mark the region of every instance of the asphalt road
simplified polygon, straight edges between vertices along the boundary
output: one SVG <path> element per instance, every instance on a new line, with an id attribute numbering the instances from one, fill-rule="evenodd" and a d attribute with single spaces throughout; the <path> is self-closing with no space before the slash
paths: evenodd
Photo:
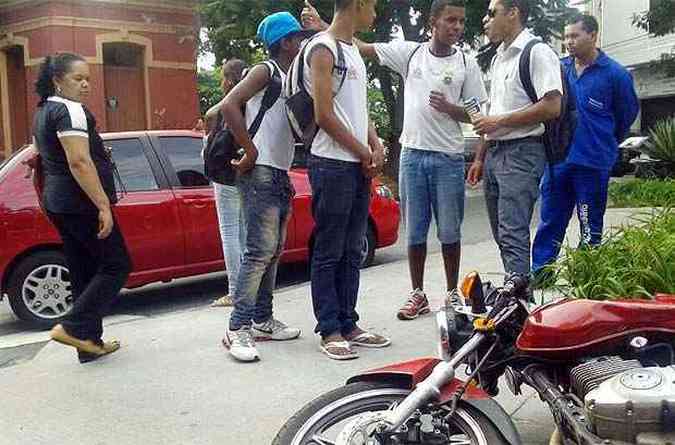
<path id="1" fill-rule="evenodd" d="M 119 302 L 112 307 L 110 315 L 155 316 L 181 310 L 188 310 L 206 305 L 223 292 L 226 278 L 225 273 L 216 273 L 189 278 L 176 280 L 170 283 L 151 284 L 137 289 L 123 291 Z M 472 245 L 491 239 L 491 234 L 485 208 L 484 200 L 480 191 L 468 189 L 467 194 L 463 232 L 463 244 Z M 277 288 L 282 289 L 302 284 L 309 280 L 307 263 L 283 264 L 278 271 Z M 6 299 L 0 302 L 0 337 L 35 331 L 14 316 Z M 374 266 L 403 261 L 407 258 L 403 226 L 400 227 L 399 241 L 395 245 L 376 251 Z M 435 227 L 431 226 L 428 247 L 429 255 L 440 251 L 440 245 L 435 237 Z M 0 367 L 3 353 L 0 349 Z M 406 296 L 402 294 L 401 301 Z"/>

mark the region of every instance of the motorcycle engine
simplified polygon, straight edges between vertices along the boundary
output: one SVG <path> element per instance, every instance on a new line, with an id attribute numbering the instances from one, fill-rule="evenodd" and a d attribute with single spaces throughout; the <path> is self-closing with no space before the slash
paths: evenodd
<path id="1" fill-rule="evenodd" d="M 573 390 L 584 402 L 587 418 L 592 432 L 601 438 L 642 445 L 674 443 L 675 437 L 675 366 L 643 368 L 637 360 L 623 360 L 619 357 L 606 357 L 574 367 L 571 373 Z"/>

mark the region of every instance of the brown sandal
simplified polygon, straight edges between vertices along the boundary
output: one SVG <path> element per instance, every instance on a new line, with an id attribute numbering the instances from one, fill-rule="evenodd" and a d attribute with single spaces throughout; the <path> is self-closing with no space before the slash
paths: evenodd
<path id="1" fill-rule="evenodd" d="M 359 357 L 358 353 L 352 349 L 349 342 L 345 341 L 327 341 L 321 340 L 320 347 L 321 351 L 325 353 L 329 358 L 336 360 L 348 360 L 355 359 Z"/>
<path id="2" fill-rule="evenodd" d="M 116 341 L 105 343 L 104 342 L 98 343 L 91 340 L 81 340 L 67 333 L 61 324 L 57 324 L 51 329 L 50 334 L 51 339 L 59 343 L 76 348 L 78 352 L 78 358 L 82 364 L 96 359 L 116 351 L 121 347 L 120 343 Z"/>
<path id="3" fill-rule="evenodd" d="M 110 342 L 102 342 L 101 349 L 105 352 L 99 353 L 93 353 L 87 352 L 77 349 L 79 363 L 85 364 L 96 360 L 102 357 L 110 354 L 120 349 L 121 345 L 118 340 L 114 340 Z"/>

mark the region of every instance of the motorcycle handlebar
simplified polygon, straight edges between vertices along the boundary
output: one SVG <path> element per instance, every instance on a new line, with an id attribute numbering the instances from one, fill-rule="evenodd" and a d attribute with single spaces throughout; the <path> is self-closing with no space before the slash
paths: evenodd
<path id="1" fill-rule="evenodd" d="M 494 316 L 506 307 L 507 307 L 514 297 L 526 289 L 529 284 L 529 278 L 525 275 L 517 274 L 513 274 L 508 277 L 504 284 L 495 301 L 495 303 L 490 314 L 490 317 Z"/>
<path id="2" fill-rule="evenodd" d="M 503 287 L 505 292 L 511 295 L 518 293 L 526 289 L 529 283 L 529 279 L 526 275 L 518 274 L 512 274 L 506 281 Z"/>

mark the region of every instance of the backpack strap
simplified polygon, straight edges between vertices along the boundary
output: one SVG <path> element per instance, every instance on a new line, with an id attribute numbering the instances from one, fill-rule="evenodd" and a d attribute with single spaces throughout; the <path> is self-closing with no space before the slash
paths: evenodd
<path id="1" fill-rule="evenodd" d="M 258 130 L 267 111 L 274 105 L 281 95 L 282 82 L 281 78 L 280 69 L 276 63 L 270 60 L 270 61 L 261 62 L 270 70 L 270 81 L 269 81 L 262 99 L 260 108 L 248 131 L 252 140 Z"/>
<path id="2" fill-rule="evenodd" d="M 536 91 L 532 83 L 531 74 L 531 55 L 533 47 L 538 44 L 543 43 L 541 40 L 533 39 L 527 43 L 521 53 L 519 61 L 519 72 L 522 85 L 533 104 L 538 102 L 538 99 Z"/>
<path id="3" fill-rule="evenodd" d="M 461 54 L 463 62 L 463 66 L 465 75 L 464 81 L 462 84 L 460 91 L 460 95 L 459 97 L 461 101 L 463 98 L 464 86 L 466 82 L 467 76 L 467 65 L 466 54 L 461 49 L 457 48 L 457 49 Z"/>
<path id="4" fill-rule="evenodd" d="M 406 79 L 408 75 L 409 74 L 411 62 L 413 57 L 423 45 L 421 42 L 411 53 L 408 59 L 406 69 Z"/>
<path id="5" fill-rule="evenodd" d="M 344 51 L 340 43 L 336 40 L 337 63 L 332 70 L 336 71 L 342 75 L 340 84 L 335 94 L 335 97 L 339 93 L 343 86 L 346 79 L 347 71 L 346 63 L 345 62 Z"/>
<path id="6" fill-rule="evenodd" d="M 337 56 L 337 60 L 333 67 L 333 71 L 336 71 L 341 74 L 341 79 L 340 84 L 337 90 L 334 94 L 334 98 L 339 93 L 346 79 L 347 73 L 347 69 L 345 61 L 344 52 L 339 42 L 335 39 L 336 50 Z M 305 56 L 306 50 L 312 40 L 320 34 L 317 34 L 306 42 L 298 56 L 297 83 L 299 89 L 307 93 L 304 83 L 304 72 Z"/>

